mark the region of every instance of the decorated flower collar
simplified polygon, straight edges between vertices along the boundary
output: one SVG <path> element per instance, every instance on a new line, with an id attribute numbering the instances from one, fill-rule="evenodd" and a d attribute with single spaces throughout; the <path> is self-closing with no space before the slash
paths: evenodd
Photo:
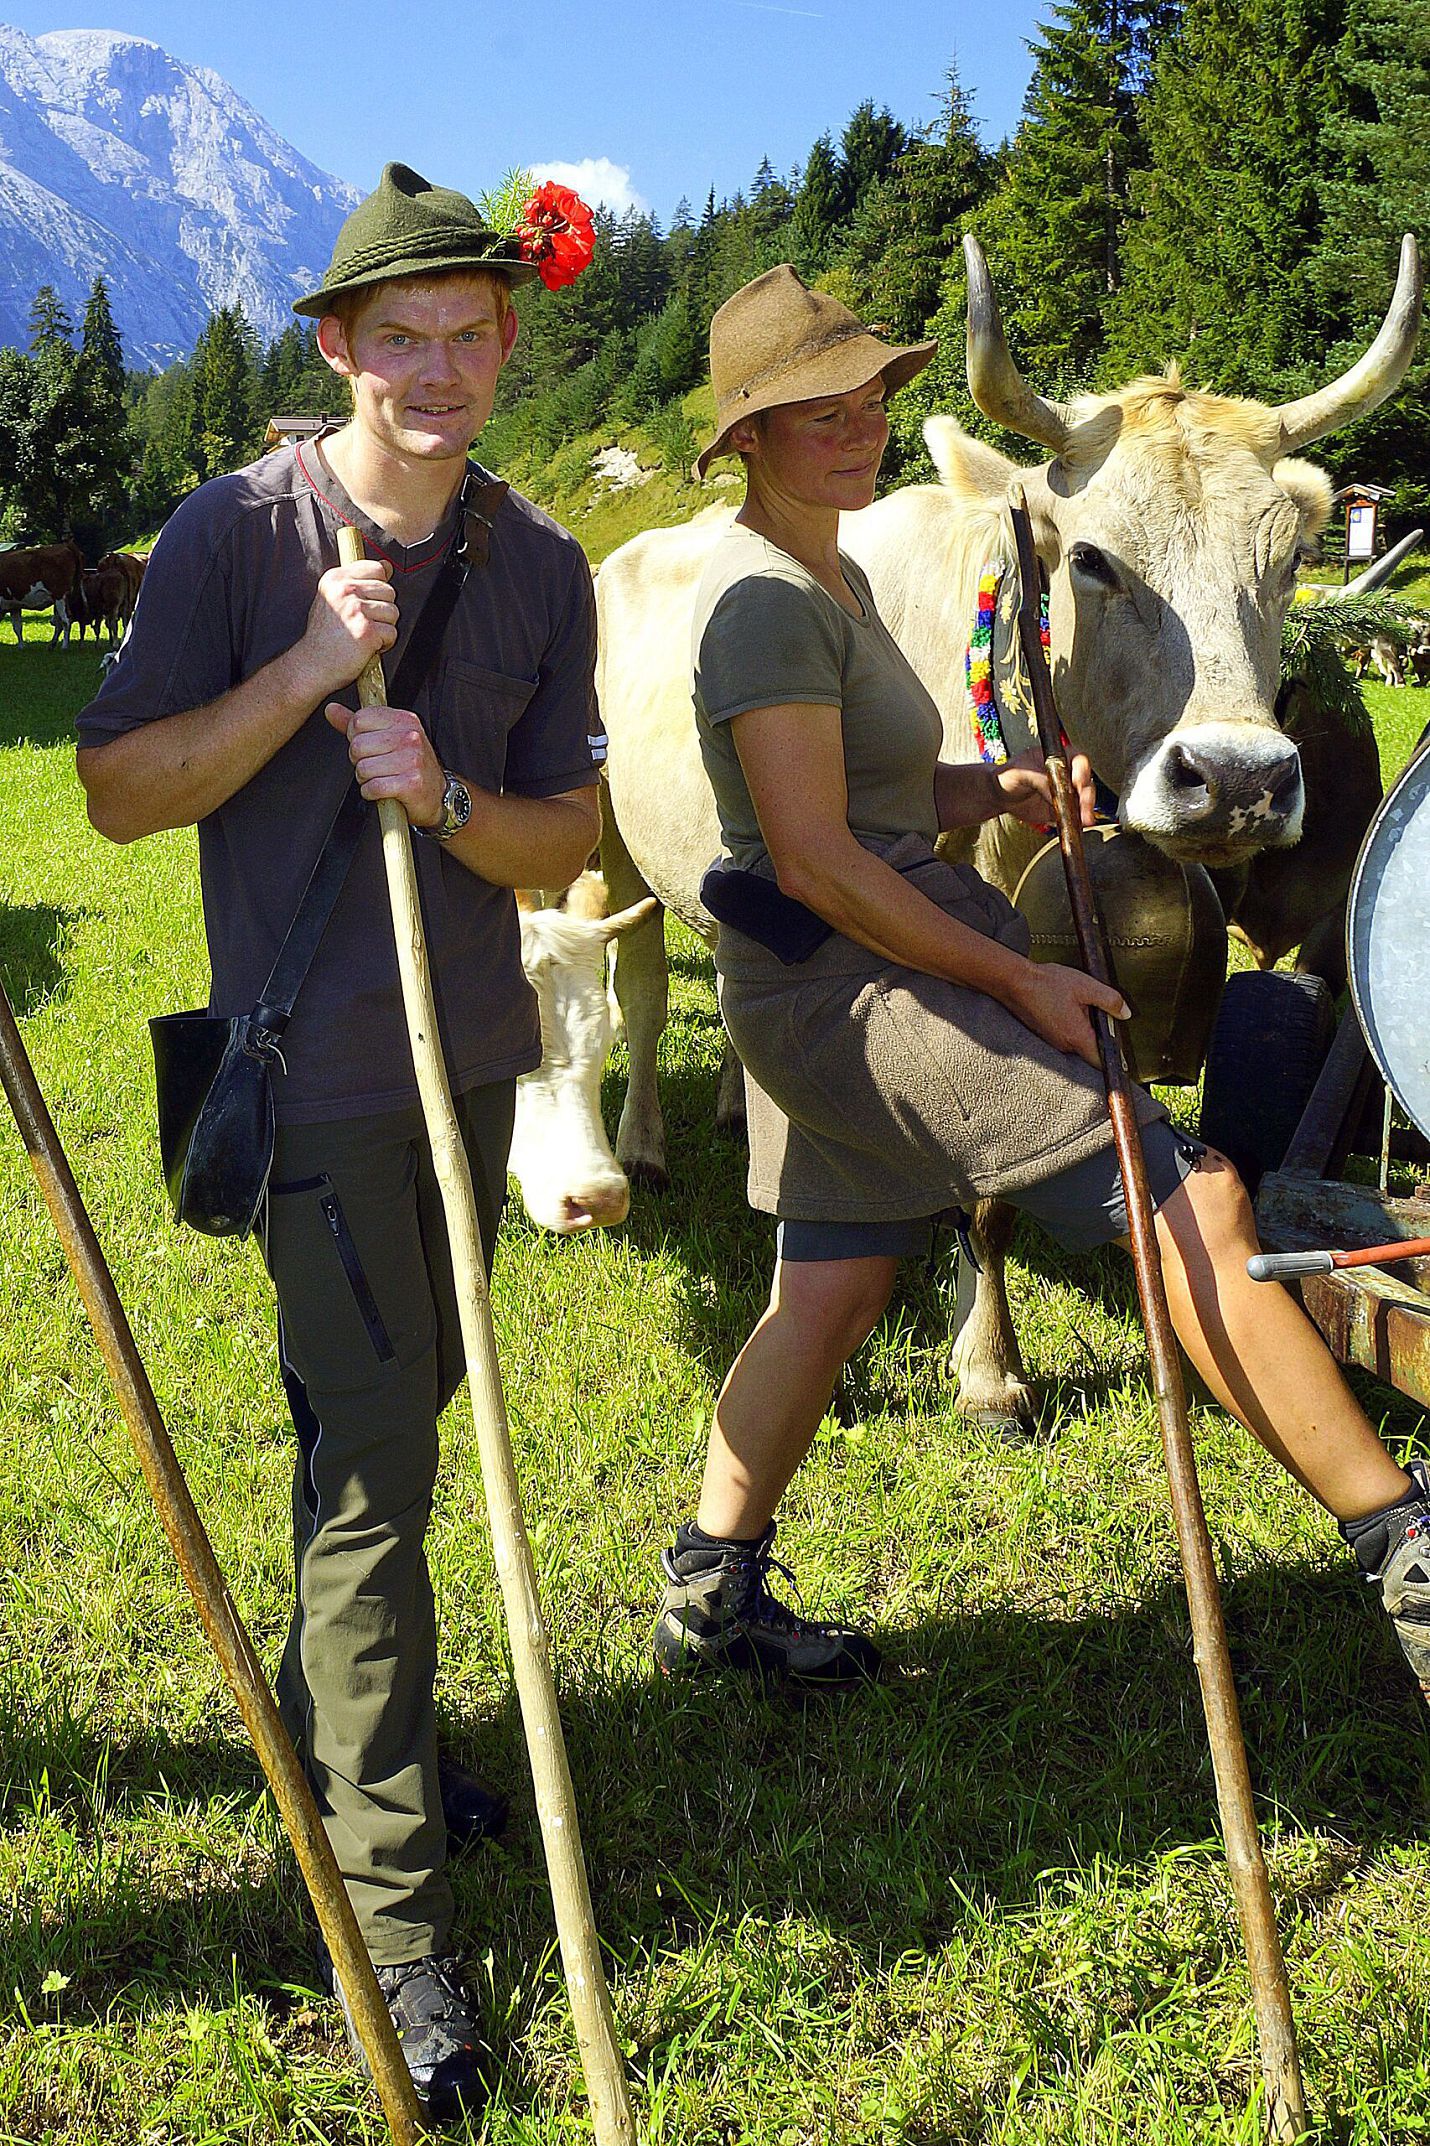
<path id="1" fill-rule="evenodd" d="M 998 700 L 998 659 L 1001 652 L 995 645 L 1000 595 L 1005 579 L 1009 579 L 1016 604 L 1016 575 L 1005 560 L 987 563 L 978 580 L 975 615 L 965 657 L 968 706 L 974 736 L 981 761 L 998 766 L 1010 760 L 1011 752 L 1005 726 L 1005 712 Z M 1045 654 L 1050 646 L 1048 591 L 1040 592 L 1040 629 Z"/>

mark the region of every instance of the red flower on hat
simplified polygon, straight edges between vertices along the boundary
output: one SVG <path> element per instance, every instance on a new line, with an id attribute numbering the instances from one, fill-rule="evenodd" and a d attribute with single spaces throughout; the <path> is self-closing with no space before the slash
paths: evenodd
<path id="1" fill-rule="evenodd" d="M 525 206 L 513 233 L 525 259 L 536 265 L 547 289 L 557 290 L 573 282 L 591 262 L 596 236 L 591 211 L 575 192 L 550 180 L 539 185 Z"/>

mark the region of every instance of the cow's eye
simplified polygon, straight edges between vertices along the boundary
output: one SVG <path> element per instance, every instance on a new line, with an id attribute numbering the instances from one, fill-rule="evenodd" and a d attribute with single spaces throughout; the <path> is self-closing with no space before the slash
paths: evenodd
<path id="1" fill-rule="evenodd" d="M 1086 542 L 1077 542 L 1071 547 L 1070 560 L 1075 570 L 1089 579 L 1109 588 L 1118 587 L 1117 575 L 1108 558 L 1098 547 Z"/>

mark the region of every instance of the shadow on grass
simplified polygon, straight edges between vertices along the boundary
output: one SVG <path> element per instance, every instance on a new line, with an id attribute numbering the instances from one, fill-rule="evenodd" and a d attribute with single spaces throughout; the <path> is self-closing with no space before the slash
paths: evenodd
<path id="1" fill-rule="evenodd" d="M 774 1261 L 774 1219 L 751 1211 L 743 1197 L 748 1154 L 742 1133 L 719 1132 L 715 1126 L 716 1077 L 710 1066 L 676 1065 L 661 1074 L 671 1181 L 664 1187 L 635 1184 L 625 1233 L 641 1254 L 674 1254 L 686 1271 L 677 1306 L 683 1342 L 716 1380 L 722 1376 L 766 1302 Z M 1117 1319 L 1138 1321 L 1132 1262 L 1116 1247 L 1090 1253 L 1068 1253 L 1025 1217 L 1018 1218 L 1011 1256 L 1042 1281 L 1070 1285 Z M 950 1239 L 941 1232 L 933 1263 L 908 1261 L 902 1267 L 888 1317 L 903 1321 L 915 1348 L 939 1354 L 949 1339 L 954 1277 Z M 1090 1364 L 1041 1382 L 1040 1429 L 1044 1437 L 1126 1384 L 1126 1373 Z M 1392 1438 L 1430 1448 L 1430 1420 L 1415 1402 L 1353 1367 L 1347 1380 L 1367 1414 Z M 876 1410 L 886 1399 L 855 1358 L 846 1375 L 844 1395 L 847 1404 Z M 608 1123 L 614 1124 L 624 1097 L 624 1076 L 608 1075 L 603 1100 Z"/>
<path id="2" fill-rule="evenodd" d="M 712 1013 L 713 1050 L 708 1062 L 680 1063 L 662 1069 L 661 1093 L 670 1181 L 661 1187 L 642 1180 L 633 1184 L 630 1212 L 621 1232 L 640 1255 L 674 1257 L 684 1274 L 676 1305 L 681 1343 L 718 1378 L 766 1304 L 775 1262 L 775 1217 L 751 1210 L 745 1196 L 749 1154 L 743 1129 L 720 1130 L 715 1122 L 720 1024 Z M 948 1338 L 954 1276 L 951 1233 L 940 1230 L 933 1263 L 909 1260 L 902 1268 L 888 1317 L 901 1320 L 915 1347 L 938 1351 Z M 625 1094 L 624 1069 L 609 1073 L 603 1088 L 603 1109 L 608 1126 L 616 1123 Z M 849 1374 L 858 1387 L 858 1359 Z"/>
<path id="3" fill-rule="evenodd" d="M 853 1952 L 871 1976 L 904 1952 L 932 1952 L 990 1903 L 1014 1913 L 1037 1907 L 1048 1873 L 1100 1863 L 1137 1886 L 1146 1859 L 1215 1838 L 1216 1808 L 1180 1589 L 1169 1587 L 1124 1610 L 1064 1619 L 1050 1587 L 1048 1613 L 1020 1606 L 960 1610 L 887 1632 L 888 1681 L 846 1699 L 798 1706 L 732 1682 L 666 1685 L 644 1671 L 648 1601 L 629 1607 L 631 1647 L 564 1694 L 563 1709 L 601 1934 L 616 1959 L 634 1967 L 714 1924 L 812 1922 Z M 161 2008 L 196 1990 L 231 2001 L 235 1958 L 240 1987 L 312 1986 L 311 1943 L 298 1880 L 287 1853 L 229 1856 L 234 1838 L 250 1848 L 258 1766 L 239 1741 L 106 1738 L 54 1701 L 36 1716 L 6 1708 L 0 1722 L 0 1776 L 8 1825 L 36 1806 L 80 1848 L 150 1807 L 169 1840 L 214 1839 L 210 1877 L 190 1854 L 170 1896 L 162 1879 L 167 1858 L 76 1856 L 63 1918 L 45 1932 L 43 1963 L 71 1975 L 84 2010 Z M 1423 1838 L 1427 1769 L 1426 1723 L 1386 1628 L 1366 1611 L 1350 1573 L 1303 1564 L 1251 1572 L 1227 1587 L 1225 1605 L 1260 1809 L 1286 1831 L 1330 1834 L 1336 1853 L 1299 1866 L 1283 1918 L 1334 1889 L 1375 1852 Z M 514 1700 L 494 1714 L 446 1717 L 446 1746 L 514 1801 L 509 1839 L 466 1855 L 454 1868 L 461 1931 L 474 1952 L 493 1945 L 496 1996 L 532 1983 L 551 1925 L 541 1851 Z M 34 1987 L 35 1931 L 21 1901 L 0 1946 L 4 1986 Z"/>
<path id="4" fill-rule="evenodd" d="M 17 649 L 6 634 L 0 641 L 0 749 L 27 744 L 42 748 L 75 745 L 74 717 L 98 692 L 102 674 L 99 658 L 92 646 L 88 650 L 53 648 L 31 641 Z"/>
<path id="5" fill-rule="evenodd" d="M 68 984 L 68 974 L 61 957 L 61 946 L 69 929 L 89 912 L 45 903 L 12 906 L 0 905 L 0 979 L 17 1016 L 26 1016 Z"/>

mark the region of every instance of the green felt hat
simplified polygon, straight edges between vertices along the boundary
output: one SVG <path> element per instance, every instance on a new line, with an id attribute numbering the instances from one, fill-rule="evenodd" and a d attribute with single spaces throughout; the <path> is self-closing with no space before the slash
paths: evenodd
<path id="1" fill-rule="evenodd" d="M 531 280 L 540 273 L 537 265 L 522 258 L 518 240 L 491 230 L 472 201 L 456 191 L 434 186 L 402 162 L 386 165 L 378 189 L 355 208 L 341 227 L 327 272 L 318 291 L 293 303 L 294 313 L 319 319 L 330 311 L 333 296 L 397 278 L 482 268 L 498 270 L 514 284 Z"/>

